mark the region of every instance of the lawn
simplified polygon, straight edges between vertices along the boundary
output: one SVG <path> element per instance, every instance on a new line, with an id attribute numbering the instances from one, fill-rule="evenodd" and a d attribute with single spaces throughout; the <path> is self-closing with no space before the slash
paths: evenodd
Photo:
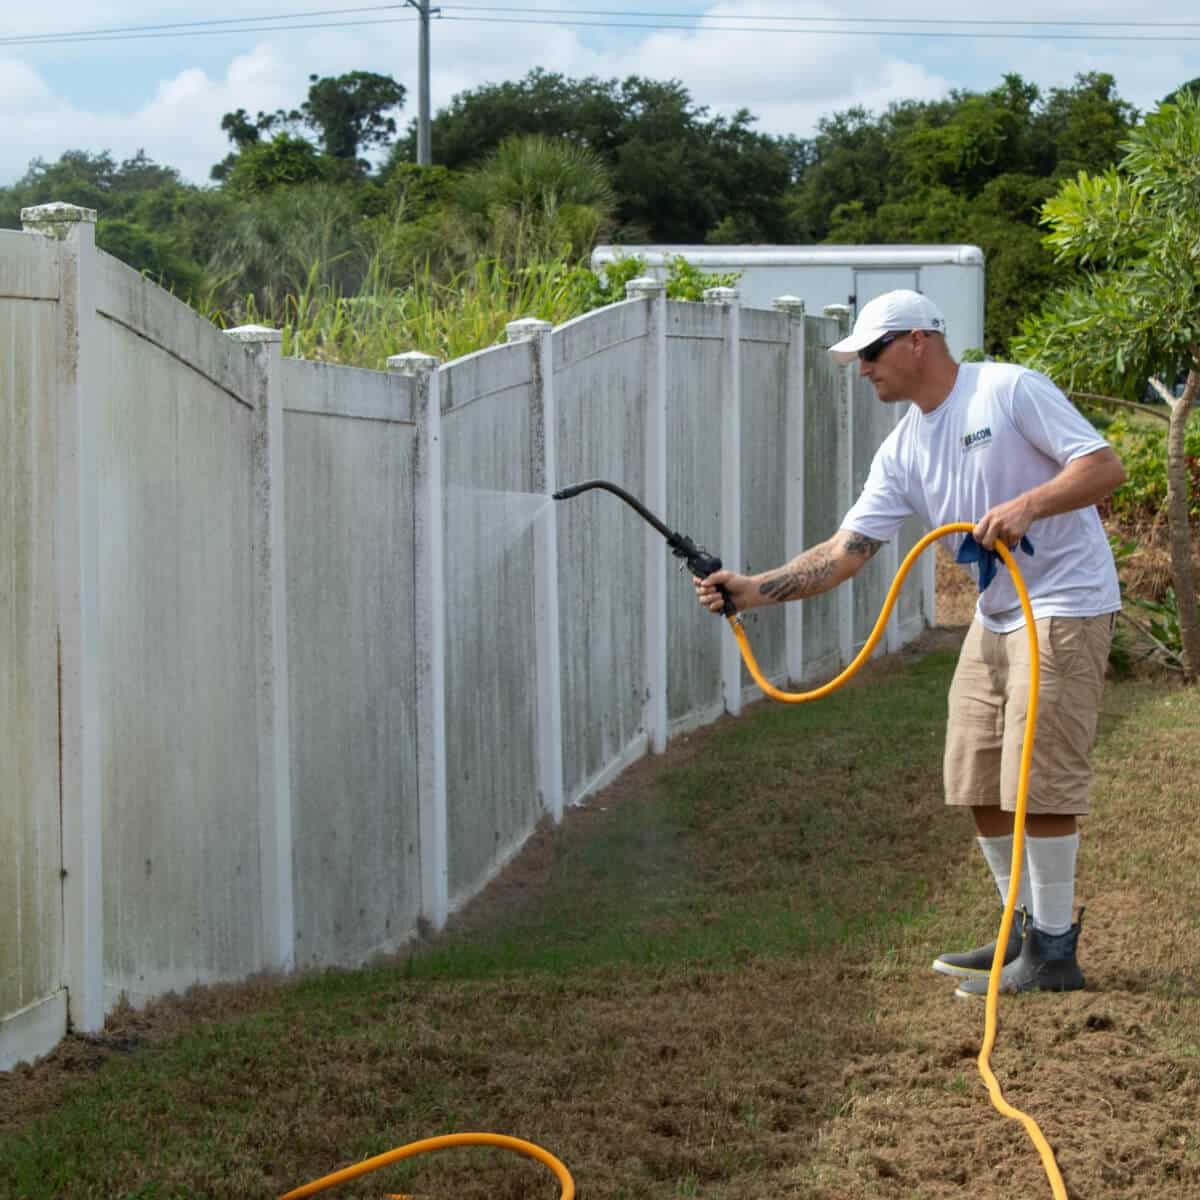
<path id="1" fill-rule="evenodd" d="M 941 630 L 915 651 L 873 664 L 846 689 L 813 706 L 760 705 L 674 742 L 664 757 L 643 761 L 556 828 L 543 829 L 512 868 L 441 937 L 372 969 L 192 992 L 140 1013 L 119 1011 L 99 1039 L 69 1038 L 49 1059 L 0 1077 L 0 1196 L 27 1198 L 269 1197 L 370 1154 L 434 1134 L 482 1128 L 533 1140 L 567 1162 L 583 1200 L 946 1197 L 1050 1196 L 1036 1153 L 1021 1128 L 993 1112 L 976 1070 L 983 1004 L 953 999 L 953 983 L 927 970 L 934 953 L 991 936 L 1000 911 L 963 813 L 945 813 L 940 800 L 941 729 L 957 637 Z M 1078 899 L 1087 906 L 1080 954 L 1090 987 L 1080 994 L 1004 999 L 994 1065 L 1008 1098 L 1036 1118 L 1054 1146 L 1070 1195 L 1091 1200 L 1183 1200 L 1200 1194 L 1200 827 L 1195 809 L 1200 766 L 1200 693 L 1147 677 L 1109 684 L 1096 758 L 1095 814 L 1085 823 Z M 513 1199 L 557 1194 L 545 1168 L 498 1151 L 469 1149 L 403 1163 L 330 1194 Z"/>

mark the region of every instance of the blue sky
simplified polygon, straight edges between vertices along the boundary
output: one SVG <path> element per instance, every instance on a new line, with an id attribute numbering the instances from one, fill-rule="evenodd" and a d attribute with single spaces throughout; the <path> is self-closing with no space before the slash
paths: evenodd
<path id="1" fill-rule="evenodd" d="M 1114 74 L 1121 96 L 1145 110 L 1180 83 L 1200 75 L 1200 15 L 1195 0 L 1162 0 L 1151 10 L 1100 0 L 1015 0 L 1004 8 L 943 0 L 837 3 L 770 0 L 705 5 L 669 0 L 591 0 L 571 7 L 562 0 L 516 0 L 507 10 L 490 0 L 444 5 L 432 31 L 432 90 L 435 109 L 463 89 L 520 77 L 536 66 L 574 76 L 680 78 L 715 113 L 749 108 L 767 132 L 809 135 L 820 118 L 858 103 L 877 111 L 895 99 L 940 97 L 952 88 L 984 89 L 1012 70 L 1046 88 L 1069 85 L 1078 71 L 1098 70 Z M 0 28 L 0 185 L 17 179 L 36 155 L 52 161 L 66 149 L 109 150 L 122 159 L 141 149 L 199 183 L 229 148 L 218 122 L 225 111 L 293 108 L 305 97 L 308 77 L 362 69 L 391 74 L 411 92 L 402 120 L 416 113 L 417 24 L 411 8 L 363 0 L 210 1 L 205 7 L 187 0 L 72 0 L 56 6 L 8 3 Z M 144 26 L 258 17 L 282 28 L 188 35 Z M 167 36 L 68 41 L 68 34 L 140 26 Z M 702 15 L 708 27 L 669 28 Z M 1010 25 L 989 24 L 1001 10 Z M 1003 32 L 1031 35 L 1018 39 L 996 37 Z"/>

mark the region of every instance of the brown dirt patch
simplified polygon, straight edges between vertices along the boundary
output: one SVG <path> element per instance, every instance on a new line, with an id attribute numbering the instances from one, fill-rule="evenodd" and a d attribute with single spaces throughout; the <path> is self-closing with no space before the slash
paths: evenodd
<path id="1" fill-rule="evenodd" d="M 966 569 L 955 563 L 953 557 L 943 544 L 939 542 L 936 548 L 935 577 L 936 612 L 939 625 L 955 627 L 969 625 L 974 616 L 978 595 L 977 585 Z"/>

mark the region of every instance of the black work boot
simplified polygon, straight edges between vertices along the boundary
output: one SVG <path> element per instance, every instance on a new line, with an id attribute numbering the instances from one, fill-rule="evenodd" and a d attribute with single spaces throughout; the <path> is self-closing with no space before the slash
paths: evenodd
<path id="1" fill-rule="evenodd" d="M 991 969 L 997 941 L 993 941 L 984 946 L 960 953 L 942 953 L 930 964 L 933 971 L 954 977 L 967 978 L 982 976 L 986 979 Z M 1020 929 L 1022 924 L 1022 911 L 1014 914 L 1004 959 L 1005 967 L 1018 957 L 1022 942 Z"/>
<path id="2" fill-rule="evenodd" d="M 1065 934 L 1053 935 L 1038 930 L 1027 917 L 1020 952 L 1016 959 L 1002 970 L 999 986 L 1000 992 L 1054 991 L 1059 992 L 1081 990 L 1086 984 L 1076 956 L 1076 948 L 1081 929 L 1083 913 L 1082 908 L 1078 920 Z M 962 980 L 954 994 L 959 997 L 986 997 L 989 977 L 985 974 Z"/>

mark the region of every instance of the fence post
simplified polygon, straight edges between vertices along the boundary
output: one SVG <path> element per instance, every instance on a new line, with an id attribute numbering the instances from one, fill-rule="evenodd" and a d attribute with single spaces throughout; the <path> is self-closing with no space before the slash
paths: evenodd
<path id="1" fill-rule="evenodd" d="M 440 391 L 437 358 L 416 351 L 388 357 L 387 369 L 413 379 L 417 431 L 414 472 L 415 591 L 413 600 L 416 635 L 418 778 L 422 913 L 422 920 L 432 933 L 443 929 L 449 909 L 449 881 L 445 699 L 445 603 L 444 536 Z"/>
<path id="2" fill-rule="evenodd" d="M 99 492 L 96 456 L 98 411 L 86 389 L 98 370 L 95 210 L 54 202 L 21 210 L 24 230 L 61 242 L 62 282 L 57 401 L 56 605 L 59 636 L 60 770 L 62 839 L 62 893 L 64 928 L 64 971 L 70 1026 L 81 1033 L 102 1029 L 105 1015 L 102 834 L 103 812 L 99 670 L 100 639 L 98 529 Z"/>
<path id="3" fill-rule="evenodd" d="M 244 345 L 253 358 L 255 387 L 252 433 L 253 502 L 253 566 L 258 770 L 263 944 L 267 967 L 289 971 L 294 965 L 295 940 L 287 618 L 283 421 L 283 405 L 280 384 L 281 332 L 254 324 L 226 330 L 227 337 Z"/>
<path id="4" fill-rule="evenodd" d="M 738 289 L 719 287 L 703 291 L 704 303 L 722 308 L 723 323 L 721 447 L 721 510 L 720 553 L 725 565 L 736 572 L 744 569 L 741 540 L 741 388 L 740 306 Z M 735 716 L 740 714 L 742 705 L 742 665 L 736 639 L 722 636 L 720 647 L 720 670 L 726 711 Z"/>
<path id="5" fill-rule="evenodd" d="M 806 401 L 806 338 L 805 301 L 793 296 L 782 296 L 773 300 L 773 308 L 789 317 L 785 409 L 785 546 L 788 557 L 804 550 L 805 505 Z M 798 684 L 804 677 L 803 604 L 793 603 L 785 606 L 785 660 L 788 679 Z"/>
<path id="6" fill-rule="evenodd" d="M 853 460 L 854 438 L 853 370 L 852 365 L 839 368 L 842 384 L 839 406 L 838 491 L 841 511 L 844 515 L 853 503 Z M 854 579 L 850 579 L 839 589 L 838 616 L 840 662 L 845 666 L 853 656 Z M 837 320 L 839 340 L 849 334 L 851 309 L 846 305 L 836 304 L 823 307 L 824 316 Z"/>
<path id="7" fill-rule="evenodd" d="M 667 384 L 666 379 L 666 288 L 664 283 L 651 277 L 640 277 L 626 283 L 626 298 L 647 300 L 645 448 L 644 466 L 645 504 L 655 514 L 665 514 L 667 501 L 666 405 Z M 667 599 L 668 562 L 661 536 L 647 525 L 644 540 L 646 686 L 644 721 L 652 753 L 664 753 L 667 744 L 668 722 L 667 678 L 668 674 Z"/>
<path id="8" fill-rule="evenodd" d="M 549 503 L 535 523 L 535 606 L 539 789 L 543 806 L 557 824 L 563 816 L 563 793 L 561 681 L 557 535 L 557 504 Z M 532 491 L 550 496 L 558 487 L 556 451 L 557 415 L 554 391 L 553 324 L 545 320 L 527 319 L 507 323 L 508 342 L 529 342 L 532 354 L 533 374 L 530 421 L 532 436 Z"/>

